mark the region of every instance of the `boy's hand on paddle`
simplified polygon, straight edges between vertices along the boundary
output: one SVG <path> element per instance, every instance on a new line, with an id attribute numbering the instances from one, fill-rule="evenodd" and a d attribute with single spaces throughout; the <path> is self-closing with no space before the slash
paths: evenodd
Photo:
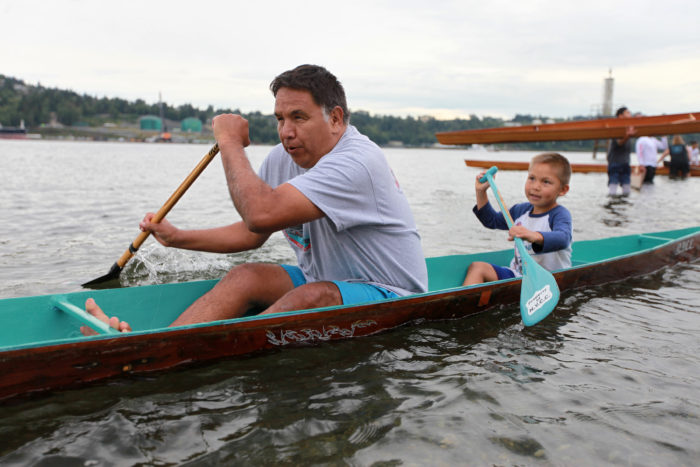
<path id="1" fill-rule="evenodd" d="M 150 231 L 157 241 L 164 246 L 169 247 L 176 246 L 176 235 L 179 230 L 168 221 L 166 219 L 162 219 L 159 223 L 153 223 L 152 219 L 155 214 L 149 211 L 139 225 L 140 229 L 145 232 Z"/>
<path id="2" fill-rule="evenodd" d="M 486 172 L 487 171 L 483 171 L 477 175 L 476 178 L 475 188 L 477 192 L 485 193 L 489 187 L 490 185 L 488 181 L 480 182 L 481 178 L 485 176 Z M 495 179 L 495 174 L 491 176 Z"/>
<path id="3" fill-rule="evenodd" d="M 487 191 L 490 186 L 488 181 L 480 182 L 481 177 L 485 177 L 486 171 L 482 171 L 481 173 L 477 175 L 475 185 L 476 200 L 477 208 L 480 209 L 484 207 L 488 202 L 488 198 Z"/>
<path id="4" fill-rule="evenodd" d="M 531 243 L 542 244 L 543 242 L 543 237 L 541 233 L 534 231 L 528 229 L 521 225 L 517 225 L 509 228 L 509 240 L 513 241 L 516 237 Z"/>

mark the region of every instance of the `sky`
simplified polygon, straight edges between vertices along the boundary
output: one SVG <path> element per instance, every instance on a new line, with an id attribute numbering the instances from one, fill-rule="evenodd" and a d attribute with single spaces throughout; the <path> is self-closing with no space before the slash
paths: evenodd
<path id="1" fill-rule="evenodd" d="M 0 74 L 47 87 L 66 89 L 94 96 L 158 102 L 160 92 L 163 101 L 175 106 L 188 103 L 196 107 L 230 108 L 271 114 L 275 103 L 268 84 L 277 74 L 303 63 L 324 65 L 344 84 L 350 110 L 364 110 L 374 115 L 429 116 L 444 119 L 474 115 L 509 119 L 519 113 L 557 118 L 596 114 L 603 101 L 603 82 L 612 70 L 614 80 L 613 107 L 628 106 L 632 111 L 650 115 L 700 111 L 700 1 L 663 1 L 470 0 L 332 1 L 227 0 L 168 1 L 0 0 Z"/>

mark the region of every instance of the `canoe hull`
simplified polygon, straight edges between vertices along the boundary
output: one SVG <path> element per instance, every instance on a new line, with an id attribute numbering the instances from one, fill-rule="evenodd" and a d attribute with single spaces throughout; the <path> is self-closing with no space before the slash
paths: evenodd
<path id="1" fill-rule="evenodd" d="M 22 394 L 60 388 L 75 387 L 123 374 L 135 374 L 168 369 L 195 362 L 203 362 L 292 345 L 311 344 L 333 340 L 371 335 L 417 320 L 434 320 L 460 318 L 483 311 L 492 303 L 479 304 L 482 295 L 488 296 L 496 287 L 492 285 L 473 290 L 443 293 L 361 306 L 292 314 L 198 327 L 48 346 L 35 349 L 22 349 L 0 353 L 0 370 L 4 376 L 0 382 L 0 399 Z M 519 281 L 498 287 L 499 299 L 515 303 L 519 297 Z"/>
<path id="2" fill-rule="evenodd" d="M 553 141 L 596 140 L 619 138 L 624 138 L 628 127 L 634 127 L 636 131 L 635 136 L 657 136 L 696 133 L 700 131 L 700 112 L 691 113 L 625 118 L 612 118 L 563 122 L 547 124 L 454 131 L 437 133 L 436 137 L 439 143 L 449 145 L 486 144 Z"/>
<path id="3" fill-rule="evenodd" d="M 256 316 L 199 325 L 126 334 L 115 337 L 97 337 L 50 345 L 26 346 L 0 352 L 0 399 L 50 390 L 73 387 L 122 375 L 160 371 L 198 362 L 204 362 L 266 350 L 371 335 L 412 322 L 461 318 L 483 312 L 497 305 L 518 303 L 520 293 L 520 279 L 512 279 L 465 288 L 460 287 L 358 306 L 336 307 L 265 316 Z M 598 248 L 596 241 L 574 243 L 574 250 L 594 260 L 554 274 L 561 291 L 593 286 L 650 273 L 679 262 L 693 261 L 700 256 L 700 227 L 676 231 L 619 238 L 620 250 L 626 248 L 631 251 L 609 260 L 595 260 Z M 636 242 L 636 246 L 630 250 L 629 237 Z M 165 286 L 147 286 L 133 289 L 159 288 Z M 202 284 L 201 289 L 206 290 L 212 284 Z"/>

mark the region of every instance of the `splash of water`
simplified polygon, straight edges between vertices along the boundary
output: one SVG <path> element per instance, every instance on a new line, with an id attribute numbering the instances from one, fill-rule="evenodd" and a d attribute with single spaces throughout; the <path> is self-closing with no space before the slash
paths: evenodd
<path id="1" fill-rule="evenodd" d="M 196 280 L 216 279 L 221 277 L 236 264 L 235 258 L 227 255 L 215 255 L 163 247 L 159 244 L 153 243 L 141 249 L 136 256 L 125 268 L 122 274 L 122 285 L 129 286 L 151 284 L 158 284 Z"/>

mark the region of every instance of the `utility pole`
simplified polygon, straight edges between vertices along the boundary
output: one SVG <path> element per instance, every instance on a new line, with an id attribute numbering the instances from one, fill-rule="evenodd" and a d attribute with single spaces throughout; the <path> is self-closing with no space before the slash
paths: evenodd
<path id="1" fill-rule="evenodd" d="M 598 118 L 607 118 L 612 117 L 613 99 L 613 95 L 614 79 L 612 76 L 612 71 L 613 70 L 609 69 L 609 76 L 604 79 L 603 94 L 603 100 L 601 110 L 601 115 L 598 116 Z M 594 141 L 593 156 L 592 154 L 593 159 L 596 159 L 597 151 L 600 143 L 599 139 Z"/>
<path id="2" fill-rule="evenodd" d="M 609 69 L 609 77 L 604 79 L 603 103 L 602 108 L 603 117 L 612 117 L 613 107 L 613 91 L 614 79 L 612 76 L 612 71 L 613 70 Z"/>
<path id="3" fill-rule="evenodd" d="M 161 123 L 162 129 L 161 127 L 161 132 L 164 133 L 167 131 L 166 123 L 165 122 L 163 105 L 162 100 L 161 92 L 159 92 L 159 107 Z"/>

